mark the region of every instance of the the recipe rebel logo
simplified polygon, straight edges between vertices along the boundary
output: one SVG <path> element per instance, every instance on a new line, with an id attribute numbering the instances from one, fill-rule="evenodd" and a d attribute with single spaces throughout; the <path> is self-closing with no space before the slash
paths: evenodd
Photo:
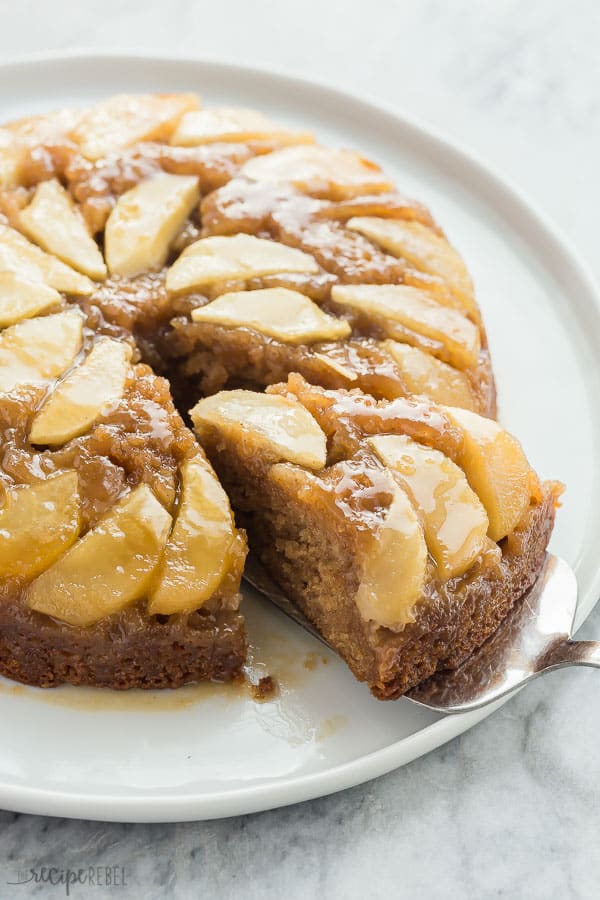
<path id="1" fill-rule="evenodd" d="M 119 866 L 101 866 L 85 867 L 74 869 L 55 866 L 44 866 L 42 867 L 32 867 L 16 872 L 16 878 L 8 879 L 5 884 L 12 886 L 43 884 L 64 889 L 65 895 L 69 897 L 74 887 L 81 886 L 86 888 L 95 887 L 113 888 L 117 889 L 129 886 L 129 874 L 125 867 Z"/>

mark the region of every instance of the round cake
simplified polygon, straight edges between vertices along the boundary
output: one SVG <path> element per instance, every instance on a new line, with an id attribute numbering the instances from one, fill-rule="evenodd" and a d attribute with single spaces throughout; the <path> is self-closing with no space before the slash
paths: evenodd
<path id="1" fill-rule="evenodd" d="M 238 592 L 246 554 L 245 528 L 253 555 L 376 696 L 396 697 L 439 668 L 455 666 L 485 640 L 538 576 L 551 530 L 559 487 L 538 481 L 517 441 L 495 422 L 495 390 L 486 335 L 467 268 L 427 209 L 402 195 L 377 165 L 356 152 L 319 146 L 310 132 L 285 127 L 250 109 L 205 108 L 193 93 L 115 96 L 88 109 L 69 109 L 8 123 L 0 134 L 0 674 L 43 687 L 65 682 L 115 687 L 172 687 L 202 679 L 229 680 L 241 674 L 247 648 Z"/>

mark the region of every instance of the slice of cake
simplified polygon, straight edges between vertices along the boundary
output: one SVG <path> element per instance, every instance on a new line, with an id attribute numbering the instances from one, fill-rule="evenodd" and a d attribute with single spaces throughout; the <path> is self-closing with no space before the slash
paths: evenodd
<path id="1" fill-rule="evenodd" d="M 2 453 L 0 476 L 0 673 L 33 685 L 51 686 L 65 682 L 124 688 L 174 687 L 201 679 L 228 680 L 239 676 L 247 652 L 243 622 L 239 612 L 239 587 L 245 556 L 245 537 L 235 527 L 228 499 L 207 460 L 173 406 L 167 383 L 142 364 L 133 362 L 133 343 L 106 335 L 76 306 L 67 303 L 55 289 L 11 272 L 0 275 L 0 422 Z"/>
<path id="2" fill-rule="evenodd" d="M 286 384 L 275 385 L 262 394 L 244 390 L 224 391 L 200 401 L 191 412 L 195 427 L 248 533 L 251 550 L 272 578 L 379 699 L 395 698 L 440 668 L 455 668 L 493 632 L 515 602 L 534 583 L 544 557 L 560 489 L 555 483 L 540 484 L 516 439 L 491 420 L 467 410 L 407 398 L 379 402 L 357 390 L 324 390 L 293 374 Z"/>

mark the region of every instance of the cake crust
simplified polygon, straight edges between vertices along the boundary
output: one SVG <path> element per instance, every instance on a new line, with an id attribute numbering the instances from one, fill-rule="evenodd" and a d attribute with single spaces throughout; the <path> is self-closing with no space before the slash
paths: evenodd
<path id="1" fill-rule="evenodd" d="M 119 690 L 176 688 L 200 681 L 226 682 L 241 677 L 247 649 L 247 644 L 242 615 L 237 611 L 200 612 L 191 617 L 164 617 L 168 621 L 150 620 L 136 611 L 112 623 L 110 630 L 68 629 L 57 623 L 28 614 L 22 609 L 0 607 L 0 674 L 26 684 L 47 688 L 63 684 L 96 686 Z"/>

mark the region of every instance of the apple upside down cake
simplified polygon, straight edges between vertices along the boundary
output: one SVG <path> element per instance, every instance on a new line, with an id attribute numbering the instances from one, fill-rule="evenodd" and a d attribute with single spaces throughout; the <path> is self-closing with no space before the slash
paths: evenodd
<path id="1" fill-rule="evenodd" d="M 249 109 L 203 108 L 195 94 L 120 95 L 91 107 L 29 117 L 0 129 L 0 674 L 37 685 L 88 684 L 124 687 L 170 687 L 202 679 L 229 680 L 239 676 L 247 653 L 239 591 L 247 544 L 274 580 L 379 698 L 396 697 L 440 668 L 454 667 L 487 638 L 537 577 L 552 527 L 559 486 L 538 481 L 517 440 L 496 424 L 494 383 L 483 323 L 466 266 L 425 207 L 401 195 L 380 168 L 357 153 L 320 147 L 309 132 L 284 127 Z M 189 409 L 196 436 L 185 423 Z"/>

